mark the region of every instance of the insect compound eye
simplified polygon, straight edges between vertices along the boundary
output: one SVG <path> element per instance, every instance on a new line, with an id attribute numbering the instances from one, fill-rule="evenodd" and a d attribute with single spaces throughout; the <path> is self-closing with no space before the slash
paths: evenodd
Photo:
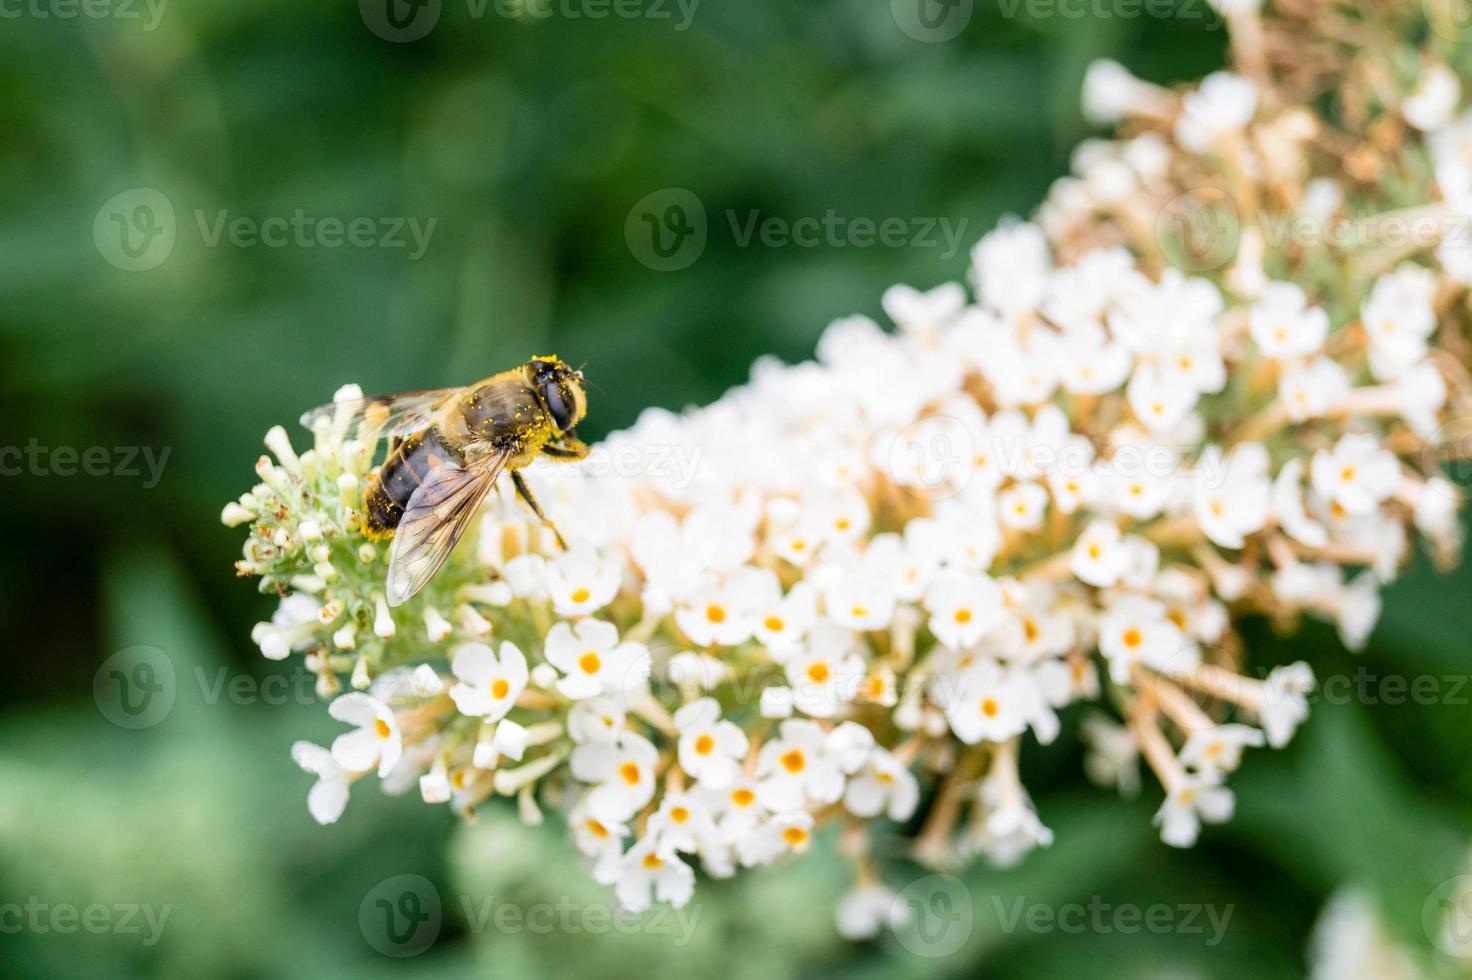
<path id="1" fill-rule="evenodd" d="M 549 380 L 542 385 L 542 396 L 559 431 L 565 432 L 573 427 L 573 400 L 567 396 L 560 384 L 554 380 Z"/>

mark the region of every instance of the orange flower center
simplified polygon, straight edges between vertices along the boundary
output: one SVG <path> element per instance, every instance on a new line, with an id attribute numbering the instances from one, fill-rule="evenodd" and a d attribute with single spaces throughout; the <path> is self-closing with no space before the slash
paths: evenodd
<path id="1" fill-rule="evenodd" d="M 802 771 L 805 766 L 805 758 L 802 752 L 798 750 L 790 750 L 782 755 L 779 760 L 783 767 L 790 773 L 796 773 Z"/>
<path id="2" fill-rule="evenodd" d="M 503 678 L 497 678 L 493 683 L 491 687 L 491 692 L 494 699 L 502 699 L 506 697 L 509 692 L 510 686 L 508 681 Z"/>
<path id="3" fill-rule="evenodd" d="M 708 734 L 701 734 L 696 740 L 694 744 L 694 749 L 697 754 L 704 755 L 708 755 L 713 751 L 715 744 L 714 739 Z"/>
<path id="4" fill-rule="evenodd" d="M 637 784 L 640 779 L 640 772 L 639 768 L 635 763 L 627 762 L 620 766 L 618 772 L 625 782 L 631 785 Z"/>
<path id="5" fill-rule="evenodd" d="M 588 601 L 591 596 L 590 592 L 587 588 L 579 587 L 572 592 L 570 596 L 572 602 L 580 604 Z"/>
<path id="6" fill-rule="evenodd" d="M 580 668 L 587 674 L 594 674 L 598 672 L 601 667 L 601 661 L 596 652 L 588 651 L 581 656 L 578 662 Z"/>

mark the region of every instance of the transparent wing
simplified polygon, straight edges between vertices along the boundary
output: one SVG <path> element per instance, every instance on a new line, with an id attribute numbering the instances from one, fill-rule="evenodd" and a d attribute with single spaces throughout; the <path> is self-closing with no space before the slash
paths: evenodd
<path id="1" fill-rule="evenodd" d="M 479 511 L 481 502 L 504 469 L 511 453 L 494 453 L 465 468 L 450 464 L 441 465 L 430 472 L 411 496 L 392 542 L 387 580 L 387 600 L 391 606 L 401 605 L 420 591 L 440 568 Z"/>
<path id="2" fill-rule="evenodd" d="M 367 426 L 375 427 L 380 437 L 403 436 L 426 428 L 432 422 L 436 412 L 448 398 L 464 390 L 460 386 L 371 396 L 350 401 L 326 403 L 303 414 L 299 421 L 306 429 L 313 430 L 320 419 L 337 420 L 336 424 L 343 425 L 343 438 L 352 438 Z"/>

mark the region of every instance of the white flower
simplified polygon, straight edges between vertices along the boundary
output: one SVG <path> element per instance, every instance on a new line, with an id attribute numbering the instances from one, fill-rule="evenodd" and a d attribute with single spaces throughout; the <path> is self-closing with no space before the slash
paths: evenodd
<path id="1" fill-rule="evenodd" d="M 1436 280 L 1430 270 L 1423 267 L 1407 264 L 1377 279 L 1361 309 L 1361 319 L 1371 342 L 1371 369 L 1379 379 L 1393 379 L 1425 357 L 1428 337 L 1436 327 L 1436 316 L 1433 304 Z"/>
<path id="2" fill-rule="evenodd" d="M 674 723 L 679 733 L 678 756 L 680 767 L 690 777 L 709 789 L 720 790 L 731 784 L 739 771 L 739 764 L 746 756 L 749 745 L 746 734 L 734 723 L 720 718 L 720 707 L 714 698 L 705 697 L 686 704 L 675 712 Z"/>
<path id="3" fill-rule="evenodd" d="M 829 718 L 834 716 L 842 706 L 853 700 L 864 677 L 864 663 L 855 651 L 851 635 L 840 628 L 825 624 L 814 631 L 806 648 L 797 652 L 788 659 L 784 668 L 796 708 L 813 717 Z"/>
<path id="4" fill-rule="evenodd" d="M 1122 536 L 1117 525 L 1109 521 L 1096 519 L 1090 523 L 1076 541 L 1070 555 L 1070 567 L 1074 575 L 1084 583 L 1102 588 L 1111 587 L 1117 583 L 1125 568 L 1128 556 L 1122 544 Z"/>
<path id="5" fill-rule="evenodd" d="M 858 885 L 847 893 L 839 901 L 835 911 L 835 927 L 840 936 L 847 940 L 856 941 L 875 938 L 886 928 L 897 930 L 907 925 L 912 917 L 907 905 L 898 901 L 895 893 L 881 884 Z"/>
<path id="6" fill-rule="evenodd" d="M 998 497 L 998 519 L 1006 527 L 1017 530 L 1034 531 L 1042 525 L 1048 499 L 1048 492 L 1037 483 L 1021 482 L 1008 487 Z"/>
<path id="7" fill-rule="evenodd" d="M 947 720 L 956 737 L 966 744 L 974 744 L 980 741 L 1001 742 L 1023 732 L 1036 706 L 1036 689 L 1017 683 L 1016 677 L 990 658 L 977 658 L 955 675 L 938 677 L 934 683 L 934 699 L 945 711 Z"/>
<path id="8" fill-rule="evenodd" d="M 493 769 L 503 756 L 514 761 L 521 761 L 529 743 L 530 733 L 525 727 L 508 719 L 503 719 L 493 725 L 484 726 L 473 750 L 472 763 L 477 769 Z"/>
<path id="9" fill-rule="evenodd" d="M 1309 711 L 1306 696 L 1314 686 L 1313 672 L 1306 663 L 1298 662 L 1273 669 L 1263 684 L 1261 701 L 1256 708 L 1269 747 L 1280 748 L 1290 741 L 1299 724 L 1308 717 Z"/>
<path id="10" fill-rule="evenodd" d="M 1304 505 L 1302 483 L 1304 472 L 1303 459 L 1294 458 L 1285 463 L 1274 481 L 1271 499 L 1271 507 L 1274 518 L 1286 533 L 1303 544 L 1313 548 L 1323 547 L 1328 541 L 1327 531 L 1323 525 L 1309 517 Z"/>
<path id="11" fill-rule="evenodd" d="M 616 595 L 622 575 L 621 566 L 615 558 L 605 555 L 601 557 L 590 547 L 580 545 L 559 554 L 545 564 L 546 585 L 557 614 L 569 618 L 591 615 L 609 603 Z"/>
<path id="12" fill-rule="evenodd" d="M 1373 570 L 1367 570 L 1356 577 L 1343 588 L 1338 598 L 1335 619 L 1338 634 L 1347 648 L 1353 651 L 1362 650 L 1379 618 L 1381 610 L 1380 581 Z"/>
<path id="13" fill-rule="evenodd" d="M 1249 326 L 1253 339 L 1266 357 L 1276 358 L 1304 357 L 1319 351 L 1328 333 L 1329 323 L 1327 313 L 1321 308 L 1309 306 L 1305 293 L 1298 285 L 1286 282 L 1269 283 L 1249 313 Z"/>
<path id="14" fill-rule="evenodd" d="M 770 584 L 765 594 L 752 611 L 752 626 L 756 638 L 765 644 L 775 655 L 798 645 L 817 620 L 817 591 L 808 581 L 797 582 L 784 597 L 775 576 L 768 572 Z"/>
<path id="15" fill-rule="evenodd" d="M 906 285 L 895 285 L 886 290 L 881 300 L 885 312 L 902 330 L 915 333 L 930 333 L 952 321 L 966 305 L 967 299 L 964 288 L 958 283 L 945 283 L 924 293 Z"/>
<path id="16" fill-rule="evenodd" d="M 1209 446 L 1198 463 L 1193 488 L 1193 508 L 1198 523 L 1209 540 L 1225 548 L 1239 549 L 1245 545 L 1245 536 L 1262 529 L 1267 520 L 1271 485 L 1268 478 L 1269 457 L 1261 443 L 1243 443 L 1236 446 L 1228 457 L 1216 446 Z"/>
<path id="17" fill-rule="evenodd" d="M 306 741 L 296 741 L 292 748 L 292 759 L 305 771 L 315 775 L 319 778 L 308 793 L 308 808 L 313 818 L 321 825 L 334 823 L 343 813 L 349 798 L 349 784 L 346 771 L 333 757 L 331 752 L 327 749 Z"/>
<path id="18" fill-rule="evenodd" d="M 837 760 L 825 750 L 826 738 L 824 731 L 816 722 L 790 718 L 781 723 L 778 737 L 763 745 L 758 756 L 756 775 L 758 779 L 757 797 L 763 806 L 776 813 L 790 812 L 803 806 L 805 802 L 832 803 L 841 798 L 846 780 Z"/>
<path id="19" fill-rule="evenodd" d="M 1256 111 L 1258 95 L 1256 87 L 1251 81 L 1232 73 L 1220 71 L 1207 75 L 1195 92 L 1189 92 L 1182 98 L 1182 111 L 1176 122 L 1175 135 L 1182 146 L 1198 154 L 1213 150 L 1218 139 L 1225 134 L 1242 129 L 1251 121 Z"/>
<path id="20" fill-rule="evenodd" d="M 1201 823 L 1222 823 L 1230 819 L 1235 808 L 1235 799 L 1231 791 L 1219 783 L 1218 777 L 1184 776 L 1177 786 L 1170 790 L 1165 801 L 1155 815 L 1154 823 L 1160 827 L 1162 841 L 1172 846 L 1183 848 L 1193 846 L 1199 835 Z"/>
<path id="21" fill-rule="evenodd" d="M 625 730 L 625 706 L 609 698 L 595 698 L 574 703 L 568 714 L 568 731 L 575 743 L 592 742 L 612 742 Z"/>
<path id="22" fill-rule="evenodd" d="M 1182 421 L 1195 406 L 1198 400 L 1198 390 L 1179 374 L 1172 372 L 1163 372 L 1157 365 L 1141 364 L 1135 371 L 1126 389 L 1129 404 L 1136 417 L 1151 430 L 1158 432 L 1172 428 Z"/>
<path id="23" fill-rule="evenodd" d="M 1316 450 L 1311 463 L 1311 478 L 1315 493 L 1343 508 L 1344 512 L 1355 515 L 1370 513 L 1393 492 L 1400 479 L 1400 466 L 1395 456 L 1381 447 L 1376 437 L 1365 434 L 1350 433 L 1342 437 L 1331 450 Z"/>
<path id="24" fill-rule="evenodd" d="M 694 871 L 679 859 L 671 849 L 660 848 L 653 836 L 648 836 L 636 843 L 616 864 L 615 894 L 622 908 L 632 911 L 641 911 L 651 905 L 653 901 L 667 902 L 678 908 L 688 903 L 694 891 Z"/>
<path id="25" fill-rule="evenodd" d="M 1450 123 L 1461 97 L 1461 86 L 1455 73 L 1444 64 L 1436 62 L 1426 66 L 1421 72 L 1414 89 L 1401 105 L 1401 113 L 1409 123 L 1419 129 L 1428 132 L 1442 128 Z"/>
<path id="26" fill-rule="evenodd" d="M 787 854 L 805 852 L 811 841 L 811 829 L 814 823 L 812 815 L 803 811 L 776 814 L 764 823 L 757 826 L 737 842 L 736 849 L 742 865 L 748 867 L 768 864 Z"/>
<path id="27" fill-rule="evenodd" d="M 1080 731 L 1087 750 L 1083 763 L 1085 772 L 1091 781 L 1102 787 L 1117 789 L 1122 796 L 1133 797 L 1140 789 L 1139 761 L 1139 747 L 1132 731 L 1096 711 L 1082 717 Z"/>
<path id="28" fill-rule="evenodd" d="M 994 580 L 982 573 L 969 574 L 947 571 L 937 576 L 925 594 L 924 607 L 930 612 L 929 627 L 939 641 L 949 649 L 956 651 L 967 649 L 977 643 L 1000 623 L 1004 616 L 1001 601 L 1001 593 Z"/>
<path id="29" fill-rule="evenodd" d="M 884 812 L 891 820 L 902 822 L 909 819 L 918 805 L 919 795 L 918 782 L 908 768 L 889 752 L 881 748 L 875 748 L 869 755 L 867 762 L 847 783 L 843 800 L 845 808 L 854 815 L 865 818 L 873 818 Z"/>
<path id="30" fill-rule="evenodd" d="M 623 823 L 598 819 L 591 812 L 583 801 L 574 808 L 568 819 L 575 845 L 581 853 L 596 860 L 618 859 L 622 853 L 622 842 L 629 834 L 629 827 Z"/>
<path id="31" fill-rule="evenodd" d="M 971 255 L 979 300 L 993 312 L 1010 317 L 1035 309 L 1043 296 L 1051 263 L 1050 250 L 1042 230 L 1034 224 L 1023 222 L 1002 224 L 984 236 L 973 248 Z"/>
<path id="32" fill-rule="evenodd" d="M 690 853 L 706 850 L 716 844 L 717 830 L 712 814 L 703 800 L 689 793 L 667 792 L 655 814 L 649 818 L 648 834 L 656 838 L 659 848 Z"/>
<path id="33" fill-rule="evenodd" d="M 696 646 L 735 646 L 752 636 L 751 610 L 761 599 L 760 577 L 732 576 L 722 585 L 709 578 L 675 611 L 676 624 Z"/>
<path id="34" fill-rule="evenodd" d="M 1082 105 L 1085 118 L 1096 125 L 1112 125 L 1127 116 L 1156 109 L 1163 101 L 1160 91 L 1157 87 L 1141 81 L 1118 62 L 1108 59 L 1099 59 L 1089 65 L 1082 85 Z"/>
<path id="35" fill-rule="evenodd" d="M 894 590 L 887 576 L 879 569 L 861 566 L 848 570 L 837 568 L 828 569 L 832 574 L 823 591 L 825 612 L 830 620 L 844 627 L 861 632 L 886 629 L 890 624 L 895 606 Z"/>
<path id="36" fill-rule="evenodd" d="M 618 630 L 613 624 L 591 618 L 580 620 L 574 627 L 562 622 L 555 624 L 546 636 L 544 652 L 547 661 L 564 673 L 557 685 L 558 690 L 569 699 L 580 700 L 608 695 L 620 696 L 641 686 L 648 677 L 648 651 L 642 644 L 631 642 L 618 643 Z"/>
<path id="37" fill-rule="evenodd" d="M 403 747 L 401 737 L 393 711 L 385 704 L 366 694 L 355 692 L 337 697 L 329 707 L 329 714 L 335 719 L 358 727 L 353 731 L 340 735 L 334 740 L 331 751 L 335 761 L 348 772 L 361 772 L 377 768 L 380 779 L 392 770 L 402 755 Z"/>
<path id="38" fill-rule="evenodd" d="M 629 819 L 652 798 L 655 790 L 654 770 L 658 757 L 658 750 L 645 737 L 626 731 L 613 742 L 585 742 L 574 749 L 570 757 L 570 768 L 575 779 L 594 785 L 586 797 L 589 810 L 597 818 L 621 823 Z"/>
<path id="39" fill-rule="evenodd" d="M 1279 380 L 1279 397 L 1290 417 L 1296 421 L 1323 415 L 1350 390 L 1350 381 L 1343 368 L 1336 362 L 1326 357 L 1318 357 L 1302 365 L 1294 365 L 1285 369 Z"/>
<path id="40" fill-rule="evenodd" d="M 1109 663 L 1111 678 L 1118 684 L 1128 683 L 1134 665 L 1140 663 L 1155 669 L 1177 674 L 1184 673 L 1196 667 L 1199 650 L 1165 614 L 1165 608 L 1161 603 L 1138 596 L 1128 595 L 1113 601 L 1099 622 L 1099 649 Z"/>
<path id="41" fill-rule="evenodd" d="M 463 644 L 455 649 L 452 659 L 452 671 L 458 680 L 448 691 L 461 714 L 484 717 L 491 722 L 505 717 L 527 685 L 529 669 L 524 654 L 511 642 L 503 640 L 497 656 L 488 645 L 477 643 Z"/>
<path id="42" fill-rule="evenodd" d="M 1258 747 L 1264 745 L 1264 734 L 1260 729 L 1238 724 L 1224 724 L 1190 732 L 1180 754 L 1181 763 L 1203 774 L 1224 774 L 1232 772 L 1238 768 L 1244 747 Z"/>

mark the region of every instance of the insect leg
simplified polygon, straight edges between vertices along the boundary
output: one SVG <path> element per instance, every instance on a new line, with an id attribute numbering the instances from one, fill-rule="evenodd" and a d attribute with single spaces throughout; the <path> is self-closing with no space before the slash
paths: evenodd
<path id="1" fill-rule="evenodd" d="M 564 434 L 558 442 L 545 444 L 541 451 L 544 455 L 557 459 L 582 459 L 587 457 L 591 448 L 585 443 L 570 434 Z"/>
<path id="2" fill-rule="evenodd" d="M 552 531 L 558 543 L 563 550 L 567 550 L 567 544 L 555 526 L 545 515 L 536 501 L 523 477 L 519 471 L 513 469 L 511 476 L 518 495 L 527 504 L 543 525 Z"/>

